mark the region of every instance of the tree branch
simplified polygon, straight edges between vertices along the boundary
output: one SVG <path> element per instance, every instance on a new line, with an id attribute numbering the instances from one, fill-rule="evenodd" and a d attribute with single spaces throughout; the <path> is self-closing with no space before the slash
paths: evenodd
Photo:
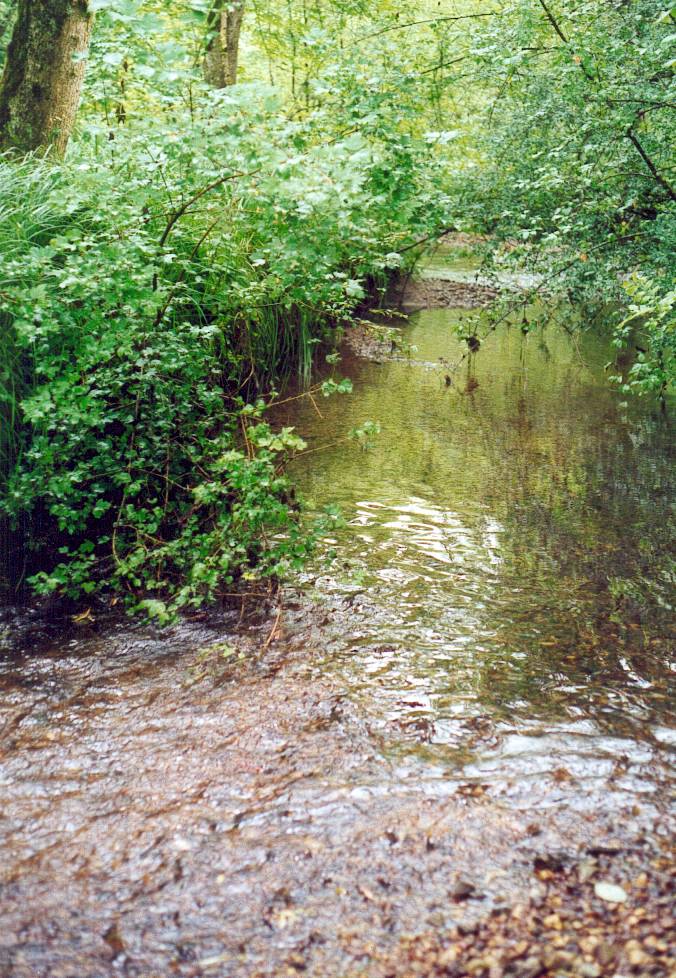
<path id="1" fill-rule="evenodd" d="M 647 153 L 631 127 L 625 133 L 626 138 L 630 141 L 640 156 L 658 184 L 664 188 L 671 199 L 676 202 L 676 191 L 657 169 L 653 161 Z"/>
<path id="2" fill-rule="evenodd" d="M 190 207 L 208 193 L 229 181 L 240 177 L 251 176 L 261 171 L 262 167 L 259 167 L 251 171 L 246 172 L 238 171 L 224 175 L 202 188 L 195 195 L 189 199 L 172 213 L 161 237 L 159 241 L 160 248 L 164 245 L 174 226 Z"/>
<path id="3" fill-rule="evenodd" d="M 422 75 L 434 72 L 461 62 L 463 62 L 471 59 L 471 56 L 467 55 L 446 62 L 438 63 L 430 67 L 417 72 L 418 75 Z"/>
<path id="4" fill-rule="evenodd" d="M 558 36 L 566 46 L 570 49 L 571 45 L 569 39 L 568 39 L 547 5 L 544 0 L 539 0 L 540 5 L 545 13 L 547 19 Z M 590 81 L 594 80 L 580 59 L 578 63 L 581 70 L 587 79 Z"/>
<path id="5" fill-rule="evenodd" d="M 565 45 L 569 46 L 569 40 L 566 36 L 551 12 L 544 0 L 539 0 L 540 5 L 544 11 L 546 16 L 554 30 Z"/>
<path id="6" fill-rule="evenodd" d="M 371 33 L 364 36 L 358 39 L 358 43 L 368 39 L 373 38 L 392 31 L 400 30 L 415 26 L 427 24 L 432 24 L 444 22 L 453 22 L 481 18 L 497 16 L 502 16 L 501 11 L 491 11 L 489 12 L 463 15 L 449 16 L 444 16 L 420 20 L 393 25 Z"/>

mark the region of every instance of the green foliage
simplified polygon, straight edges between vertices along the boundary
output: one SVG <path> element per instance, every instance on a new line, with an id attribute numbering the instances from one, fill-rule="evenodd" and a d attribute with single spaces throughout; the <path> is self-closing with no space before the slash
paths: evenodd
<path id="1" fill-rule="evenodd" d="M 648 278 L 656 307 L 673 290 L 676 243 L 676 186 L 673 149 L 676 142 L 676 77 L 674 73 L 674 16 L 660 0 L 589 2 L 521 0 L 475 29 L 466 49 L 474 66 L 473 81 L 486 92 L 486 106 L 476 128 L 476 145 L 481 165 L 475 168 L 473 179 L 457 184 L 458 207 L 474 226 L 488 233 L 497 246 L 492 259 L 517 264 L 541 277 L 545 287 L 590 310 L 620 310 L 616 320 L 623 319 L 628 298 L 621 283 L 635 271 Z M 643 324 L 644 351 L 630 386 L 642 390 L 662 390 L 674 381 L 673 359 L 664 359 L 666 326 L 649 317 Z M 615 337 L 632 339 L 620 326 Z"/>
<path id="2" fill-rule="evenodd" d="M 619 376 L 613 378 L 625 393 L 656 393 L 663 395 L 676 375 L 676 288 L 664 295 L 655 283 L 637 273 L 623 285 L 630 299 L 629 314 L 615 327 L 613 344 L 621 350 L 633 344 L 638 350 L 638 357 L 629 370 L 625 379 Z"/>
<path id="3" fill-rule="evenodd" d="M 176 283 L 176 267 L 165 273 L 162 287 L 154 283 L 167 266 L 133 204 L 104 171 L 94 173 L 86 187 L 68 180 L 68 173 L 26 163 L 37 197 L 27 194 L 25 215 L 13 205 L 14 221 L 27 232 L 2 263 L 2 308 L 13 344 L 33 380 L 21 399 L 21 425 L 15 435 L 23 445 L 19 461 L 8 473 L 4 509 L 12 517 L 28 512 L 48 515 L 47 529 L 61 538 L 59 563 L 34 578 L 38 591 L 58 590 L 75 597 L 109 587 L 131 593 L 158 591 L 173 609 L 202 602 L 243 575 L 273 575 L 301 560 L 312 540 L 300 534 L 286 479 L 278 473 L 279 461 L 303 444 L 290 430 L 272 436 L 269 427 L 260 421 L 250 428 L 244 446 L 237 437 L 238 425 L 248 426 L 260 413 L 260 407 L 247 411 L 237 388 L 237 356 L 227 350 L 224 325 L 207 321 L 205 307 L 182 302 L 160 320 L 159 315 Z M 197 269 L 187 261 L 182 267 L 194 286 Z M 70 215 L 59 227 L 53 214 Z M 7 164 L 11 180 L 21 173 Z M 156 615 L 158 604 L 141 606 Z"/>
<path id="4" fill-rule="evenodd" d="M 15 3 L 11 0 L 0 0 L 0 68 L 1 70 L 4 60 L 7 46 L 11 37 L 11 32 L 15 15 Z"/>
<path id="5" fill-rule="evenodd" d="M 70 224 L 70 216 L 51 200 L 51 194 L 58 182 L 58 176 L 28 161 L 23 163 L 0 163 L 0 438 L 0 489 L 5 478 L 16 462 L 20 451 L 21 403 L 33 388 L 35 377 L 33 359 L 27 355 L 14 327 L 14 311 L 11 307 L 11 295 L 3 290 L 14 280 L 23 282 L 26 301 L 30 303 L 39 286 L 31 277 L 31 270 L 23 264 L 24 256 L 45 244 L 50 237 L 62 233 Z"/>
<path id="6" fill-rule="evenodd" d="M 198 99 L 179 126 L 162 118 L 127 128 L 111 149 L 95 125 L 84 127 L 65 164 L 32 160 L 0 163 L 2 260 L 0 264 L 0 315 L 4 320 L 0 401 L 5 417 L 2 465 L 5 516 L 28 524 L 33 549 L 42 549 L 45 566 L 32 578 L 35 588 L 77 598 L 113 589 L 144 613 L 162 621 L 179 609 L 212 599 L 240 581 L 280 575 L 299 565 L 313 545 L 313 530 L 302 527 L 283 463 L 304 445 L 292 430 L 274 431 L 263 419 L 267 399 L 258 397 L 289 372 L 308 378 L 314 350 L 344 325 L 375 283 L 385 284 L 397 244 L 427 229 L 437 216 L 423 207 L 429 195 L 420 147 L 396 130 L 350 131 L 339 117 L 285 120 L 274 92 L 262 86 L 242 86 Z M 322 384 L 322 394 L 349 392 L 350 383 L 333 377 Z"/>
<path id="7" fill-rule="evenodd" d="M 373 445 L 374 439 L 381 431 L 380 422 L 366 421 L 363 424 L 350 430 L 348 437 L 355 440 L 361 446 L 362 450 L 369 450 Z"/>
<path id="8" fill-rule="evenodd" d="M 559 296 L 615 316 L 615 345 L 639 354 L 616 381 L 628 392 L 667 394 L 674 377 L 674 128 L 673 14 L 658 1 L 518 0 L 509 7 L 457 1 L 411 8 L 401 0 L 308 0 L 246 5 L 239 86 L 208 92 L 201 73 L 210 4 L 203 0 L 92 0 L 96 21 L 77 129 L 65 162 L 0 160 L 0 484 L 3 514 L 26 530 L 26 546 L 43 553 L 36 587 L 81 596 L 112 588 L 157 620 L 226 591 L 242 578 L 277 575 L 302 561 L 313 540 L 302 528 L 283 463 L 303 446 L 294 431 L 275 431 L 263 421 L 269 392 L 290 375 L 307 384 L 316 351 L 334 346 L 363 303 L 378 302 L 394 269 L 412 267 L 420 243 L 452 223 L 488 234 L 487 262 L 524 266 Z M 6 43 L 14 4 L 0 0 L 0 59 Z M 326 396 L 348 392 L 349 382 L 331 376 L 314 389 Z M 368 421 L 351 434 L 367 448 L 377 427 Z M 393 332 L 386 339 L 406 352 Z"/>

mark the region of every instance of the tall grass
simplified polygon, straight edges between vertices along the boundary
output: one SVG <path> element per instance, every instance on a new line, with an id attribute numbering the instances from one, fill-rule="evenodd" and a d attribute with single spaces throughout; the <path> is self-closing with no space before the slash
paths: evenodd
<path id="1" fill-rule="evenodd" d="M 19 162 L 0 157 L 0 491 L 17 462 L 20 453 L 22 421 L 20 404 L 35 385 L 34 360 L 18 340 L 12 297 L 16 289 L 31 290 L 37 286 L 22 258 L 30 249 L 44 245 L 69 223 L 69 219 L 53 202 L 52 193 L 61 178 L 57 171 L 38 159 L 28 158 Z"/>

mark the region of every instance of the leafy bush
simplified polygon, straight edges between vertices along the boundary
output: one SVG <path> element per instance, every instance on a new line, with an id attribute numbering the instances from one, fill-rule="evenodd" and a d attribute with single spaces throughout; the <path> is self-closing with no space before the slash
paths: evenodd
<path id="1" fill-rule="evenodd" d="M 38 160 L 0 163 L 2 260 L 0 267 L 0 314 L 4 321 L 0 396 L 7 422 L 2 451 L 5 514 L 13 520 L 30 516 L 33 549 L 42 547 L 45 564 L 32 580 L 39 589 L 77 597 L 113 587 L 158 616 L 214 597 L 241 578 L 279 574 L 301 561 L 312 544 L 312 534 L 302 531 L 283 465 L 303 443 L 291 430 L 275 434 L 262 418 L 266 404 L 257 395 L 293 369 L 306 379 L 316 344 L 330 338 L 363 299 L 368 281 L 383 282 L 399 260 L 396 244 L 425 229 L 417 194 L 423 195 L 416 146 L 396 132 L 378 136 L 326 134 L 322 126 L 285 122 L 269 90 L 242 86 L 236 92 L 213 95 L 179 128 L 164 121 L 130 133 L 112 153 L 85 137 L 67 163 L 57 165 Z"/>
<path id="2" fill-rule="evenodd" d="M 625 393 L 656 393 L 663 396 L 676 376 L 676 288 L 664 295 L 660 287 L 643 275 L 637 273 L 623 284 L 630 300 L 629 314 L 616 325 L 613 342 L 617 348 L 622 349 L 633 344 L 639 350 L 637 360 L 631 367 L 626 378 L 619 376 L 613 378 Z"/>

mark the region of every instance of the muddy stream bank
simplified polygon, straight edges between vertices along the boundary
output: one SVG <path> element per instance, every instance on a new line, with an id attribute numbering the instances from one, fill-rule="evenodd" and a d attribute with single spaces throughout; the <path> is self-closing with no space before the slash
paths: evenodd
<path id="1" fill-rule="evenodd" d="M 424 976 L 672 976 L 673 944 L 670 777 L 676 733 L 673 714 L 670 508 L 674 500 L 670 421 L 650 404 L 625 405 L 604 379 L 607 347 L 554 326 L 528 333 L 506 325 L 454 374 L 448 370 L 463 349 L 452 329 L 467 310 L 427 308 L 404 327 L 407 350 L 366 360 L 346 351 L 342 370 L 353 379 L 355 394 L 318 405 L 298 401 L 279 421 L 295 425 L 316 451 L 296 461 L 294 475 L 312 507 L 338 502 L 346 518 L 302 579 L 289 585 L 279 606 L 199 616 L 161 634 L 123 622 L 52 620 L 7 608 L 0 617 L 5 648 L 0 665 L 0 841 L 0 975 L 15 978 L 163 978 L 167 976 L 365 978 Z M 367 452 L 343 441 L 364 420 L 378 421 L 383 429 Z"/>

